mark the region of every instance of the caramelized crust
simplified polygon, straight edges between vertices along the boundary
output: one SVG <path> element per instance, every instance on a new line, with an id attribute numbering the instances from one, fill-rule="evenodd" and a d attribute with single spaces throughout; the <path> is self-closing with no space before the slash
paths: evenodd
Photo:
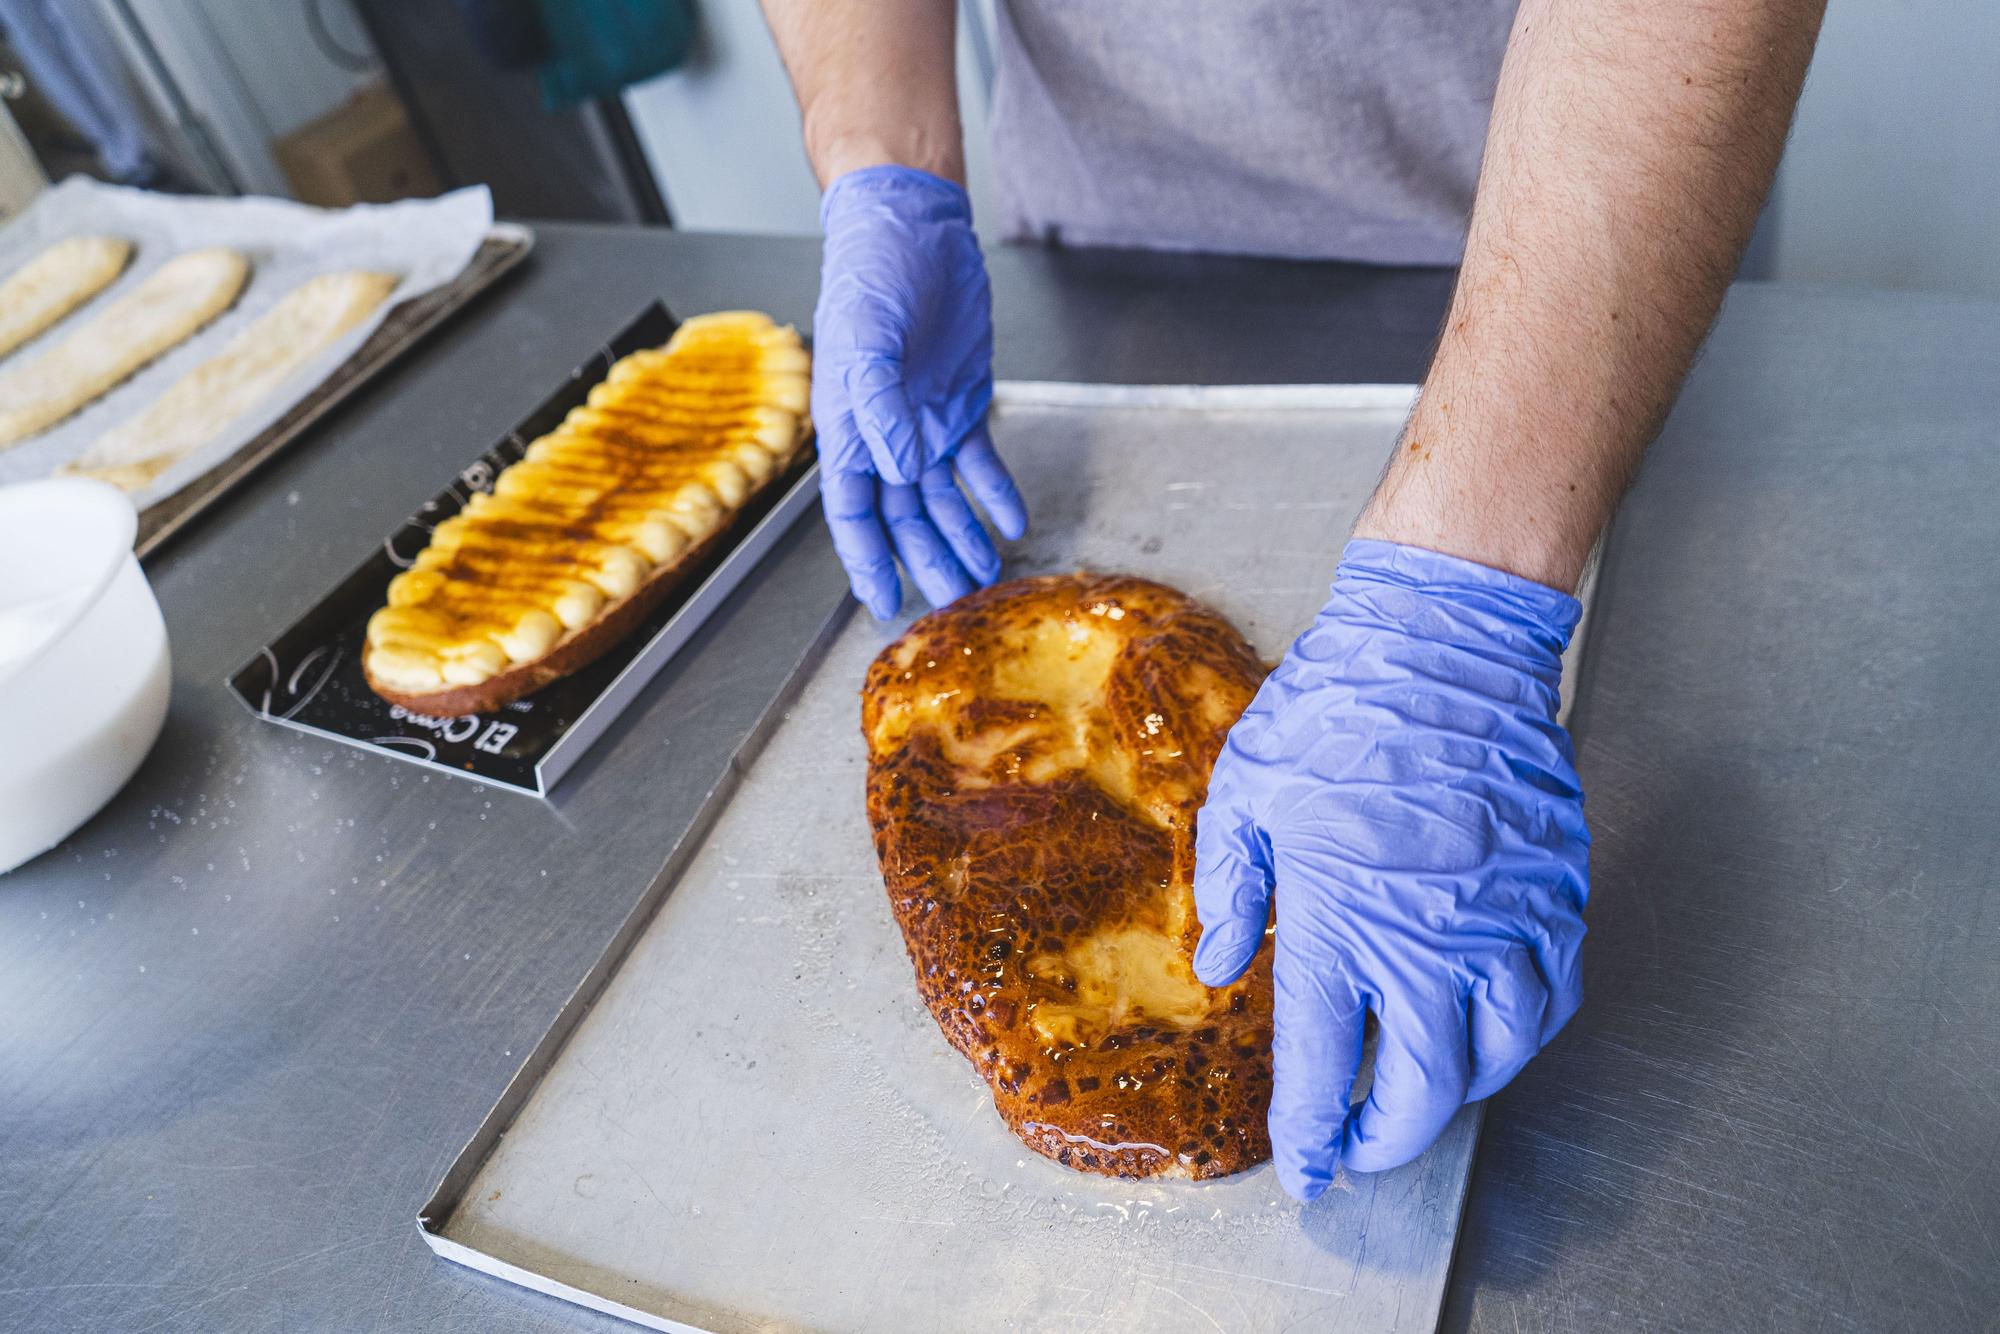
<path id="1" fill-rule="evenodd" d="M 410 569 L 390 582 L 385 606 L 369 621 L 363 667 L 371 688 L 389 701 L 432 714 L 494 709 L 590 662 L 639 622 L 759 489 L 781 476 L 806 435 L 808 358 L 795 331 L 754 312 L 728 312 L 687 320 L 665 347 L 623 357 L 558 428 L 534 441 L 496 480 L 491 494 L 473 495 L 459 515 L 440 523 Z"/>
<path id="2" fill-rule="evenodd" d="M 1190 962 L 1199 931 L 1191 895 L 1194 820 L 1226 732 L 1250 701 L 1266 670 L 1240 635 L 1220 616 L 1172 589 L 1136 578 L 1078 575 L 1017 580 L 975 593 L 920 620 L 871 665 L 863 695 L 863 728 L 869 744 L 868 808 L 886 888 L 914 964 L 920 994 L 946 1036 L 986 1078 L 1003 1119 L 1034 1150 L 1074 1168 L 1119 1177 L 1227 1175 L 1267 1159 L 1272 995 L 1268 948 L 1238 983 L 1211 991 L 1196 980 Z"/>

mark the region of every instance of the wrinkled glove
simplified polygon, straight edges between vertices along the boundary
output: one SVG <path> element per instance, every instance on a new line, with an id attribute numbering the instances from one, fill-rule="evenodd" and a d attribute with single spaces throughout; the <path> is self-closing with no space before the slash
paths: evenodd
<path id="1" fill-rule="evenodd" d="M 1419 548 L 1359 539 L 1348 544 L 1327 604 L 1231 730 L 1198 818 L 1194 894 L 1203 931 L 1193 965 L 1204 984 L 1222 986 L 1243 973 L 1264 938 L 1275 892 L 1275 1084 L 1269 1119 L 1275 1164 L 1285 1190 L 1308 1201 L 1328 1187 L 1337 1165 L 1374 1172 L 1410 1161 L 1432 1142 L 1462 1104 L 1495 1093 L 1559 1030 L 1582 1001 L 1579 962 L 1589 843 L 1569 737 L 1556 720 L 1562 653 L 1581 613 L 1575 598 L 1508 574 Z M 1381 1029 L 1371 1092 L 1349 1113 L 1369 1011 Z"/>
<path id="2" fill-rule="evenodd" d="M 1005 537 L 1018 539 L 1026 529 L 1025 505 L 986 432 L 985 418 L 992 391 L 990 290 L 964 189 L 926 172 L 881 165 L 843 174 L 826 192 L 820 210 L 825 237 L 821 289 L 815 315 L 811 400 L 821 462 L 822 501 L 833 541 L 856 596 L 879 618 L 893 617 L 902 602 L 896 557 L 931 604 L 939 607 L 996 578 L 1001 563 L 992 541 L 959 488 L 961 481 Z"/>

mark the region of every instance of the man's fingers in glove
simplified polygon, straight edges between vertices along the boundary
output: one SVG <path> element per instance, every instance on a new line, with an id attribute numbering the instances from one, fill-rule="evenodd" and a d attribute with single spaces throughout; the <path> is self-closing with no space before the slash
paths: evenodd
<path id="1" fill-rule="evenodd" d="M 1194 954 L 1193 966 L 1198 979 L 1208 986 L 1227 986 L 1246 970 L 1266 934 L 1271 888 L 1268 853 L 1261 836 L 1248 816 L 1221 804 L 1202 808 L 1196 822 L 1196 864 L 1193 887 L 1197 915 L 1204 929 Z"/>
<path id="2" fill-rule="evenodd" d="M 931 519 L 917 485 L 880 487 L 880 505 L 891 543 L 915 585 L 933 607 L 942 607 L 971 591 L 975 584 Z"/>
<path id="3" fill-rule="evenodd" d="M 835 550 L 849 577 L 853 593 L 878 620 L 893 618 L 900 605 L 901 588 L 889 540 L 878 507 L 878 481 L 872 474 L 853 472 L 822 472 L 821 482 L 823 510 Z"/>
<path id="4" fill-rule="evenodd" d="M 955 456 L 957 470 L 968 491 L 985 511 L 1001 535 L 1010 541 L 1020 539 L 1026 532 L 1028 520 L 1026 506 L 1012 477 L 994 446 L 986 427 L 982 424 L 969 434 L 960 445 Z"/>
<path id="5" fill-rule="evenodd" d="M 1413 994 L 1401 989 L 1390 993 L 1376 1012 L 1381 1029 L 1370 1094 L 1349 1127 L 1340 1157 L 1352 1171 L 1383 1171 L 1411 1161 L 1430 1145 L 1466 1100 L 1469 1084 L 1467 1017 L 1464 999 L 1455 986 L 1441 980 L 1438 985 Z"/>
<path id="6" fill-rule="evenodd" d="M 1481 1101 L 1504 1087 L 1542 1047 L 1542 1032 L 1548 1005 L 1548 993 L 1533 957 L 1526 947 L 1517 945 L 1505 949 L 1473 984 L 1469 1005 L 1469 1025 L 1471 1078 L 1466 1100 Z"/>
<path id="7" fill-rule="evenodd" d="M 998 577 L 1001 561 L 992 541 L 959 488 L 950 463 L 944 463 L 931 468 L 924 473 L 920 486 L 925 508 L 938 532 L 942 535 L 963 568 L 981 586 L 989 585 Z"/>
<path id="8" fill-rule="evenodd" d="M 1581 1006 L 1583 998 L 1581 970 L 1581 946 L 1585 928 L 1580 919 L 1572 918 L 1567 923 L 1559 919 L 1550 927 L 1554 934 L 1545 934 L 1535 947 L 1534 956 L 1549 996 L 1540 1032 L 1540 1045 L 1547 1045 Z"/>
<path id="9" fill-rule="evenodd" d="M 1361 1057 L 1366 1013 L 1364 1002 L 1342 970 L 1287 946 L 1285 928 L 1280 924 L 1274 962 L 1274 1086 L 1269 1118 L 1274 1162 L 1282 1187 L 1295 1198 L 1307 1202 L 1319 1196 L 1331 1183 L 1339 1160 L 1352 1086 Z"/>
<path id="10" fill-rule="evenodd" d="M 877 472 L 890 485 L 915 485 L 922 470 L 923 453 L 918 419 L 906 393 L 901 362 L 873 354 L 846 366 L 843 377 L 857 428 L 868 447 Z"/>

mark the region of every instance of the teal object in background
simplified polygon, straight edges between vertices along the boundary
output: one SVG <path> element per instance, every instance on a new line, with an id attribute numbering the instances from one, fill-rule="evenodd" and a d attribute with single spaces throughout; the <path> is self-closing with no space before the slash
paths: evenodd
<path id="1" fill-rule="evenodd" d="M 677 67 L 685 59 L 694 39 L 696 16 L 692 0 L 536 0 L 550 54 L 538 69 L 543 104 L 550 110 L 563 110 L 589 100 L 617 95 L 623 88 Z"/>

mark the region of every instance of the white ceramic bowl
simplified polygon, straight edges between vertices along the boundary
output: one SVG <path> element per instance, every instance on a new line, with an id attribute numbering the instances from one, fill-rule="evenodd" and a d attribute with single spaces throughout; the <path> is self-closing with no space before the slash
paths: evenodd
<path id="1" fill-rule="evenodd" d="M 0 487 L 0 874 L 60 842 L 106 803 L 134 773 L 151 748 L 163 725 L 170 685 L 170 655 L 160 609 L 132 551 L 137 518 L 129 499 L 110 485 L 82 479 L 58 479 Z"/>

